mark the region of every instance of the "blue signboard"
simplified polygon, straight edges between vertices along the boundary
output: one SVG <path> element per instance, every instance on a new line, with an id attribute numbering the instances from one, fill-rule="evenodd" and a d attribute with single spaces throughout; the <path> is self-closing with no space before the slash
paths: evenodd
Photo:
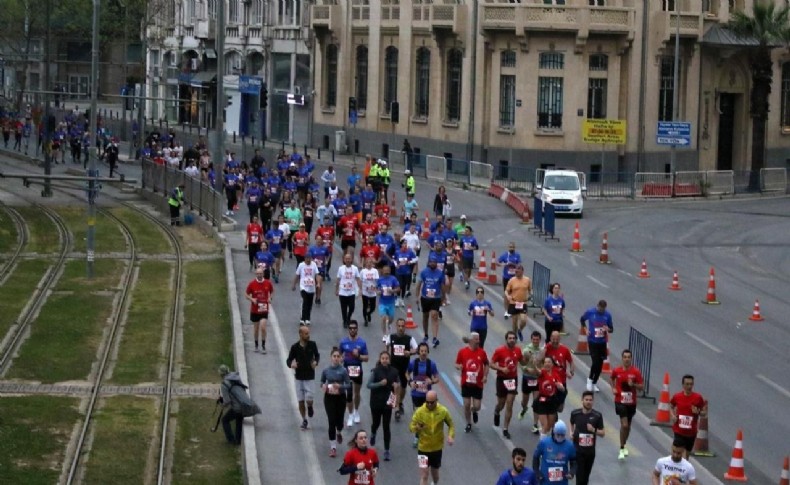
<path id="1" fill-rule="evenodd" d="M 356 110 L 352 110 L 349 114 L 349 123 L 353 125 L 356 125 L 358 121 L 358 113 Z"/>
<path id="2" fill-rule="evenodd" d="M 691 122 L 665 122 L 659 121 L 657 129 L 656 142 L 658 145 L 689 146 L 691 143 Z"/>
<path id="3" fill-rule="evenodd" d="M 239 78 L 239 92 L 245 94 L 259 95 L 263 84 L 262 78 L 253 76 L 249 76 L 241 75 Z"/>

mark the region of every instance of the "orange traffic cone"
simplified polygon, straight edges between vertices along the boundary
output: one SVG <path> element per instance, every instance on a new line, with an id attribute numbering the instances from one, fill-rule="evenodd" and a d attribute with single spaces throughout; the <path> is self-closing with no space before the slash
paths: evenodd
<path id="1" fill-rule="evenodd" d="M 481 280 L 482 281 L 486 281 L 487 279 L 486 265 L 485 258 L 485 251 L 483 250 L 481 255 L 479 269 L 478 267 L 477 279 Z"/>
<path id="2" fill-rule="evenodd" d="M 488 275 L 487 284 L 492 285 L 497 285 L 497 270 L 496 255 L 493 250 L 490 258 L 490 262 L 488 270 Z"/>
<path id="3" fill-rule="evenodd" d="M 731 459 L 728 471 L 724 475 L 725 480 L 731 480 L 743 482 L 747 481 L 744 468 L 743 442 L 743 434 L 741 429 L 738 429 L 736 440 L 733 450 Z"/>
<path id="4" fill-rule="evenodd" d="M 612 369 L 611 368 L 611 364 L 609 358 L 610 351 L 609 350 L 609 342 L 607 338 L 607 340 L 606 357 L 603 363 L 601 373 L 604 374 L 611 374 Z"/>
<path id="5" fill-rule="evenodd" d="M 396 194 L 394 191 L 393 194 L 390 200 L 390 214 L 393 218 L 397 216 L 397 211 Z"/>
<path id="6" fill-rule="evenodd" d="M 681 288 L 679 282 L 678 272 L 674 271 L 672 283 L 671 284 L 668 288 L 669 289 L 674 291 L 681 290 Z"/>
<path id="7" fill-rule="evenodd" d="M 580 243 L 580 236 L 579 223 L 576 221 L 575 226 L 572 247 L 570 250 L 572 252 L 582 252 L 583 250 Z"/>
<path id="8" fill-rule="evenodd" d="M 764 319 L 761 315 L 760 311 L 760 307 L 759 300 L 756 299 L 754 305 L 752 314 L 749 318 L 749 320 L 754 321 L 763 321 Z"/>
<path id="9" fill-rule="evenodd" d="M 579 355 L 589 355 L 589 347 L 586 333 L 585 328 L 580 326 L 579 333 L 577 340 L 577 346 L 573 353 Z"/>
<path id="10" fill-rule="evenodd" d="M 425 240 L 430 236 L 430 224 L 429 215 L 427 211 L 425 213 L 425 217 L 423 225 L 423 231 L 421 237 L 424 241 Z"/>
<path id="11" fill-rule="evenodd" d="M 715 272 L 712 266 L 709 273 L 709 280 L 707 293 L 706 298 L 703 302 L 704 303 L 712 305 L 717 305 L 721 302 L 717 300 L 716 295 Z"/>
<path id="12" fill-rule="evenodd" d="M 406 321 L 405 328 L 410 329 L 414 329 L 418 328 L 414 321 L 413 316 L 412 307 L 413 306 L 409 305 L 406 308 Z"/>
<path id="13" fill-rule="evenodd" d="M 707 416 L 699 416 L 698 430 L 692 452 L 693 456 L 713 457 L 716 455 L 709 450 L 708 437 L 708 420 Z"/>
<path id="14" fill-rule="evenodd" d="M 604 264 L 611 264 L 608 255 L 608 233 L 604 233 L 602 242 L 601 251 L 599 258 L 599 263 Z"/>
<path id="15" fill-rule="evenodd" d="M 640 271 L 638 275 L 639 278 L 649 278 L 650 274 L 648 273 L 646 261 L 644 258 L 642 263 Z"/>
<path id="16" fill-rule="evenodd" d="M 790 473 L 789 468 L 790 470 L 790 457 L 786 456 L 784 459 L 783 468 L 781 472 L 779 485 L 790 485 L 790 479 L 789 477 Z"/>
<path id="17" fill-rule="evenodd" d="M 671 426 L 670 417 L 670 395 L 669 391 L 670 377 L 668 372 L 665 374 L 655 419 L 651 421 L 651 425 L 658 426 Z"/>

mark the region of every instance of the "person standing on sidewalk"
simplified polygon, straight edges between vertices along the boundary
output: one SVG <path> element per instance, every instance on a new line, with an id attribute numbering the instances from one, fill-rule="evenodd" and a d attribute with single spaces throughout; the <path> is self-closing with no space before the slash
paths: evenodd
<path id="1" fill-rule="evenodd" d="M 591 360 L 591 366 L 589 375 L 587 381 L 586 390 L 599 392 L 600 390 L 597 385 L 603 366 L 608 354 L 607 350 L 608 334 L 614 332 L 611 314 L 606 309 L 608 303 L 604 300 L 600 300 L 595 308 L 591 308 L 586 311 L 580 319 L 581 328 L 586 331 Z"/>
<path id="2" fill-rule="evenodd" d="M 674 439 L 682 443 L 683 451 L 683 458 L 688 459 L 690 453 L 693 449 L 698 430 L 698 425 L 700 416 L 707 417 L 708 409 L 708 404 L 701 394 L 694 392 L 693 388 L 694 384 L 694 377 L 688 374 L 683 376 L 682 381 L 682 390 L 674 395 L 670 401 L 670 413 L 673 424 Z"/>
<path id="3" fill-rule="evenodd" d="M 331 352 L 331 365 L 323 370 L 320 379 L 321 386 L 324 393 L 324 405 L 328 420 L 329 456 L 336 457 L 337 447 L 342 444 L 342 437 L 343 421 L 345 410 L 345 395 L 351 385 L 347 370 L 342 364 L 342 355 L 339 349 L 335 347 Z"/>
<path id="4" fill-rule="evenodd" d="M 315 378 L 315 370 L 320 360 L 320 356 L 316 343 L 310 340 L 310 328 L 303 325 L 299 327 L 299 340 L 291 346 L 286 362 L 287 367 L 295 370 L 296 390 L 299 412 L 302 418 L 301 430 L 308 430 L 308 418 L 312 418 L 314 414 L 313 382 Z"/>
<path id="5" fill-rule="evenodd" d="M 180 208 L 184 203 L 184 184 L 179 184 L 178 186 L 172 189 L 168 199 L 168 204 L 170 212 L 170 220 L 171 226 L 178 226 L 181 224 L 180 219 Z"/>
<path id="6" fill-rule="evenodd" d="M 588 485 L 591 472 L 595 459 L 596 439 L 605 437 L 604 421 L 601 413 L 593 408 L 594 392 L 587 390 L 582 393 L 582 407 L 572 411 L 569 420 L 570 430 L 576 450 L 577 468 L 576 485 Z"/>
<path id="7" fill-rule="evenodd" d="M 300 324 L 310 326 L 311 313 L 314 299 L 320 281 L 318 278 L 318 269 L 316 264 L 312 261 L 312 257 L 309 253 L 305 255 L 304 261 L 299 264 L 296 270 L 294 280 L 292 286 L 292 291 L 296 291 L 296 286 L 298 281 L 302 300 Z"/>

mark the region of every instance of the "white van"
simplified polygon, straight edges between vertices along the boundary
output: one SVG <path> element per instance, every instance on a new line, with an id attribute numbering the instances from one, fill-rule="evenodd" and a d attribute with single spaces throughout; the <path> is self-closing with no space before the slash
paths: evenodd
<path id="1" fill-rule="evenodd" d="M 583 204 L 584 198 L 583 194 L 586 190 L 585 173 L 566 169 L 537 169 L 536 174 L 536 187 L 541 200 L 553 204 L 556 212 L 578 215 L 579 218 L 583 217 Z"/>

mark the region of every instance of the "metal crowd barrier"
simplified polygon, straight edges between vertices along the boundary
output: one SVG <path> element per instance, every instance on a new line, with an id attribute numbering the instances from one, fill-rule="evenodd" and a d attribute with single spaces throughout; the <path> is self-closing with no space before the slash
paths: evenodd
<path id="1" fill-rule="evenodd" d="M 634 193 L 636 197 L 648 197 L 653 198 L 660 197 L 664 197 L 668 198 L 672 196 L 672 185 L 674 181 L 673 175 L 669 173 L 659 172 L 636 172 L 634 182 Z"/>
<path id="2" fill-rule="evenodd" d="M 675 197 L 688 196 L 701 196 L 705 194 L 703 190 L 707 182 L 706 172 L 702 171 L 676 171 L 674 180 Z"/>
<path id="3" fill-rule="evenodd" d="M 735 193 L 734 174 L 733 170 L 713 170 L 707 171 L 706 178 L 706 195 L 726 195 Z"/>
<path id="4" fill-rule="evenodd" d="M 184 193 L 186 205 L 190 210 L 196 211 L 217 227 L 221 222 L 223 215 L 223 203 L 224 197 L 207 183 L 174 168 L 156 164 L 152 160 L 144 159 L 142 163 L 142 187 L 155 193 L 162 193 L 164 197 L 168 197 L 171 190 L 182 182 L 185 186 Z"/>
<path id="5" fill-rule="evenodd" d="M 446 158 L 432 155 L 428 155 L 425 157 L 426 167 L 426 178 L 430 180 L 444 181 L 447 180 L 447 163 Z"/>
<path id="6" fill-rule="evenodd" d="M 534 260 L 533 265 L 532 279 L 533 287 L 533 298 L 530 307 L 541 309 L 546 298 L 549 294 L 549 290 L 551 275 L 550 269 Z M 541 314 L 540 310 L 539 312 L 535 312 L 535 316 Z"/>
<path id="7" fill-rule="evenodd" d="M 644 381 L 644 386 L 640 398 L 649 399 L 655 403 L 656 399 L 648 395 L 650 384 L 650 378 L 652 354 L 652 340 L 634 328 L 630 326 L 629 341 L 629 349 L 631 350 L 633 358 L 633 365 L 641 371 Z"/>
<path id="8" fill-rule="evenodd" d="M 760 191 L 780 191 L 785 192 L 787 189 L 787 170 L 784 168 L 764 168 L 760 170 Z"/>
<path id="9" fill-rule="evenodd" d="M 493 166 L 490 164 L 482 163 L 474 161 L 469 161 L 469 184 L 475 187 L 490 188 L 493 177 Z"/>

